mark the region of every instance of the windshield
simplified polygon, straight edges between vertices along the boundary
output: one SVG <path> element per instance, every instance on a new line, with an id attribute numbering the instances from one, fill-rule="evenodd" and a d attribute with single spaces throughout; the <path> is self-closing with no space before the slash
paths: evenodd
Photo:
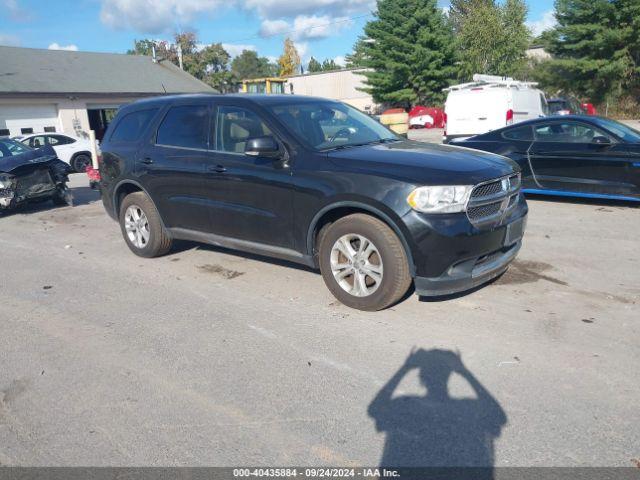
<path id="1" fill-rule="evenodd" d="M 7 138 L 0 138 L 0 157 L 6 157 L 21 154 L 31 150 L 31 148 L 17 141 Z"/>
<path id="2" fill-rule="evenodd" d="M 372 118 L 352 107 L 338 102 L 322 101 L 269 106 L 267 108 L 295 135 L 298 140 L 308 147 L 318 150 L 326 150 L 399 140 L 396 135 Z"/>
<path id="3" fill-rule="evenodd" d="M 609 131 L 620 138 L 627 142 L 634 143 L 640 143 L 640 132 L 626 125 L 616 121 L 604 118 L 598 117 L 593 119 L 597 124 Z"/>

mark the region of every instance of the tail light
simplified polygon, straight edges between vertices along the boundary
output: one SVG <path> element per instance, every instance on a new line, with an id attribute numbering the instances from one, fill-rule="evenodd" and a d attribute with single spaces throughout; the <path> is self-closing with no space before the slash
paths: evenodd
<path id="1" fill-rule="evenodd" d="M 513 124 L 514 113 L 512 109 L 508 109 L 506 113 L 506 124 L 509 125 Z"/>
<path id="2" fill-rule="evenodd" d="M 445 137 L 447 133 L 447 125 L 448 117 L 446 112 L 443 112 L 444 132 L 443 133 Z"/>

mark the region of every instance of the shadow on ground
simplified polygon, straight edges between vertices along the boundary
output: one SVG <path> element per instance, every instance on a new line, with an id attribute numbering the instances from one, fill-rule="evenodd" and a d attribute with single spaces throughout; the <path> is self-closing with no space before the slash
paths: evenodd
<path id="1" fill-rule="evenodd" d="M 490 393 L 463 364 L 459 354 L 447 350 L 434 349 L 412 351 L 402 366 L 379 392 L 368 407 L 368 413 L 375 422 L 377 430 L 386 434 L 384 450 L 379 464 L 383 467 L 415 467 L 476 468 L 471 473 L 475 479 L 488 480 L 493 478 L 494 452 L 494 440 L 499 437 L 502 428 L 506 423 L 507 417 L 500 405 Z M 413 370 L 417 370 L 421 383 L 427 390 L 426 395 L 394 395 L 403 378 Z M 453 373 L 461 376 L 473 390 L 476 398 L 455 398 L 450 396 L 448 384 Z M 403 473 L 402 478 L 425 478 L 426 471 L 409 471 Z"/>

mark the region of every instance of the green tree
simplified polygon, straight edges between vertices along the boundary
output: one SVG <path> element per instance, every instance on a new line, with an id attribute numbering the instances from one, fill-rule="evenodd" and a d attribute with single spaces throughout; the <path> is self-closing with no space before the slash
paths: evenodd
<path id="1" fill-rule="evenodd" d="M 322 65 L 312 56 L 309 61 L 307 68 L 308 72 L 313 73 L 322 71 Z"/>
<path id="2" fill-rule="evenodd" d="M 477 73 L 507 76 L 516 76 L 523 71 L 526 65 L 526 50 L 530 42 L 530 33 L 525 24 L 527 8 L 523 0 L 506 0 L 501 7 L 492 0 L 478 0 L 458 3 L 465 3 L 464 8 L 460 4 L 456 7 L 458 11 L 452 19 L 457 33 L 457 43 L 460 54 L 460 72 L 462 80 L 470 80 L 473 74 Z"/>
<path id="3" fill-rule="evenodd" d="M 367 40 L 363 37 L 361 35 L 357 40 L 353 47 L 353 51 L 345 56 L 346 68 L 351 68 L 362 67 L 365 59 L 364 46 Z"/>
<path id="4" fill-rule="evenodd" d="M 240 79 L 247 79 L 267 77 L 274 75 L 273 67 L 267 58 L 258 56 L 257 52 L 250 50 L 243 50 L 240 55 L 236 56 L 231 63 L 231 71 Z"/>
<path id="5" fill-rule="evenodd" d="M 293 42 L 290 38 L 285 38 L 283 53 L 278 60 L 278 64 L 280 68 L 279 74 L 282 76 L 292 75 L 298 72 L 301 62 L 298 52 Z"/>
<path id="6" fill-rule="evenodd" d="M 553 59 L 542 63 L 536 75 L 538 80 L 545 86 L 569 92 L 597 103 L 616 99 L 622 96 L 637 96 L 640 92 L 640 3 L 636 0 L 556 0 L 557 25 L 547 36 L 549 52 L 555 55 Z"/>
<path id="7" fill-rule="evenodd" d="M 460 31 L 465 19 L 475 10 L 479 8 L 483 8 L 495 6 L 494 0 L 451 0 L 448 15 L 450 21 L 452 26 L 456 32 Z"/>
<path id="8" fill-rule="evenodd" d="M 443 101 L 444 95 L 442 91 L 456 75 L 455 52 L 451 30 L 436 0 L 378 0 L 375 14 L 376 18 L 366 24 L 364 31 L 369 40 L 362 44 L 363 61 L 361 65 L 373 69 L 363 74 L 366 78 L 364 90 L 370 93 L 376 102 L 396 105 L 409 106 L 413 104 L 437 104 Z"/>
<path id="9" fill-rule="evenodd" d="M 322 64 L 322 70 L 324 71 L 328 71 L 337 70 L 340 68 L 335 62 L 333 59 L 325 59 Z"/>

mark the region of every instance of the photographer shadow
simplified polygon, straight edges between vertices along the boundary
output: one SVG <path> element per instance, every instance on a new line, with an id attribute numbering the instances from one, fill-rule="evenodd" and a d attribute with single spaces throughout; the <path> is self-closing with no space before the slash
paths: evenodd
<path id="1" fill-rule="evenodd" d="M 405 363 L 378 393 L 367 409 L 369 414 L 374 420 L 377 430 L 387 433 L 384 450 L 380 463 L 381 467 L 406 467 L 435 468 L 447 478 L 446 472 L 451 468 L 462 470 L 456 478 L 465 477 L 465 472 L 474 478 L 486 480 L 493 478 L 494 453 L 494 440 L 498 438 L 507 419 L 504 411 L 495 399 L 463 364 L 459 355 L 451 351 L 435 349 L 412 351 Z M 411 395 L 392 396 L 403 378 L 414 369 L 418 370 L 420 381 L 427 390 L 425 396 Z M 454 398 L 449 395 L 448 383 L 453 372 L 460 375 L 469 385 L 475 394 L 475 398 Z M 426 472 L 419 473 L 414 470 L 414 474 L 421 476 Z M 409 474 L 401 478 L 414 478 Z"/>

